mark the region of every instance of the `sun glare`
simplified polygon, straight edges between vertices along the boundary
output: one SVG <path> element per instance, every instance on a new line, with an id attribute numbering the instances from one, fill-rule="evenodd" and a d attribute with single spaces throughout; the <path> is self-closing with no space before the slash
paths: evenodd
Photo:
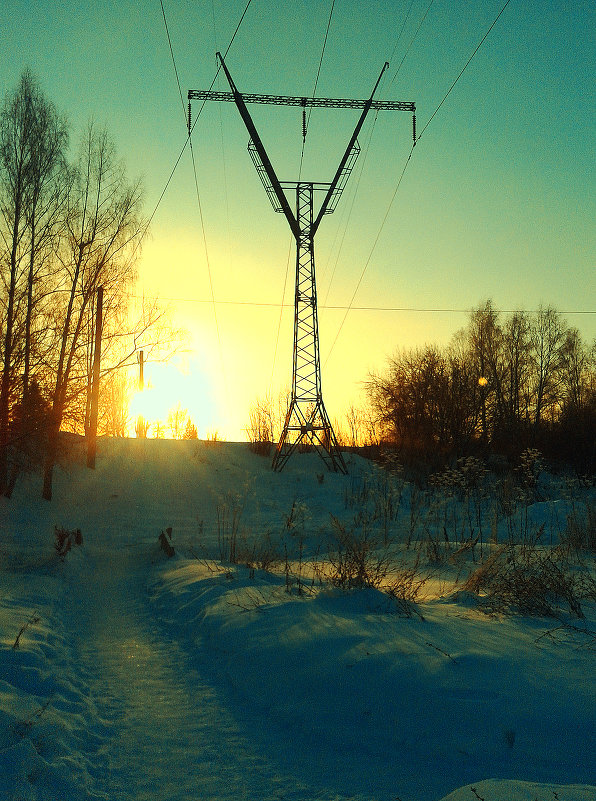
<path id="1" fill-rule="evenodd" d="M 130 414 L 135 420 L 140 416 L 149 421 L 156 420 L 167 417 L 168 409 L 165 404 L 170 402 L 162 395 L 160 400 L 159 393 L 150 385 L 144 389 L 137 391 L 133 397 L 130 407 Z"/>
<path id="2" fill-rule="evenodd" d="M 226 438 L 227 432 L 217 416 L 217 404 L 213 404 L 209 385 L 201 371 L 194 365 L 190 366 L 184 362 L 165 364 L 145 364 L 145 387 L 134 394 L 129 407 L 129 436 L 134 436 L 140 417 L 147 426 L 147 434 L 149 438 L 160 437 L 169 438 L 173 436 L 170 423 L 173 414 L 177 412 L 196 426 L 200 438 L 208 438 L 217 433 L 220 438 Z"/>

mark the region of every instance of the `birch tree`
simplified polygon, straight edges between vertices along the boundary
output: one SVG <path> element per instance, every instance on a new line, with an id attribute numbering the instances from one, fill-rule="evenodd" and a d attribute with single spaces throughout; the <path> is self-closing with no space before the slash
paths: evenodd
<path id="1" fill-rule="evenodd" d="M 46 100 L 30 72 L 26 70 L 22 75 L 17 89 L 6 97 L 0 116 L 0 264 L 2 272 L 2 328 L 2 372 L 0 382 L 0 491 L 8 492 L 8 461 L 11 424 L 15 424 L 18 409 L 20 417 L 20 439 L 25 436 L 28 428 L 29 406 L 28 402 L 32 368 L 34 308 L 41 294 L 33 291 L 41 278 L 55 239 L 63 194 L 63 180 L 64 151 L 67 143 L 66 126 L 53 105 Z"/>
<path id="2" fill-rule="evenodd" d="M 90 308 L 99 285 L 103 286 L 106 299 L 129 288 L 135 277 L 133 259 L 145 225 L 141 217 L 142 195 L 140 182 L 128 182 L 123 165 L 117 160 L 114 147 L 107 133 L 90 123 L 84 136 L 78 160 L 70 175 L 63 240 L 58 254 L 62 274 L 60 296 L 63 300 L 57 316 L 58 344 L 51 401 L 51 414 L 44 471 L 42 496 L 51 500 L 53 471 L 57 454 L 60 427 L 69 402 L 85 388 L 87 338 L 84 334 Z"/>
<path id="3" fill-rule="evenodd" d="M 531 330 L 533 377 L 534 427 L 538 429 L 546 413 L 556 405 L 558 392 L 561 379 L 561 370 L 563 362 L 563 348 L 567 334 L 567 327 L 560 315 L 553 307 L 540 307 Z"/>

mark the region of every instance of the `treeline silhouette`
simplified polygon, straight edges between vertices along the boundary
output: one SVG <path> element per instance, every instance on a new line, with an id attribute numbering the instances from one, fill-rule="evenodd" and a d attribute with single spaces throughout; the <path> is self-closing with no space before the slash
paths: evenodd
<path id="1" fill-rule="evenodd" d="M 380 433 L 379 440 L 396 448 L 405 462 L 423 459 L 437 465 L 451 458 L 472 454 L 499 454 L 512 459 L 528 447 L 537 448 L 548 459 L 570 463 L 582 471 L 594 473 L 596 452 L 596 343 L 584 343 L 578 330 L 570 326 L 553 307 L 541 307 L 535 314 L 523 311 L 503 315 L 488 301 L 471 313 L 466 327 L 455 335 L 448 347 L 442 348 L 432 345 L 398 352 L 389 361 L 387 371 L 369 376 L 367 384 L 368 396 Z"/>
<path id="2" fill-rule="evenodd" d="M 138 181 L 130 182 L 108 134 L 90 122 L 72 156 L 69 152 L 68 125 L 63 115 L 46 99 L 33 75 L 26 69 L 14 91 L 8 92 L 0 109 L 0 491 L 9 496 L 20 471 L 42 465 L 44 476 L 43 497 L 51 499 L 53 467 L 59 455 L 60 428 L 87 432 L 89 427 L 92 369 L 95 350 L 96 303 L 100 286 L 103 292 L 101 346 L 103 391 L 100 424 L 105 430 L 121 429 L 126 400 L 122 367 L 134 362 L 138 348 L 150 349 L 165 338 L 159 329 L 162 316 L 155 304 L 130 312 L 130 289 L 136 277 L 135 255 L 147 225 L 142 215 L 142 187 Z"/>

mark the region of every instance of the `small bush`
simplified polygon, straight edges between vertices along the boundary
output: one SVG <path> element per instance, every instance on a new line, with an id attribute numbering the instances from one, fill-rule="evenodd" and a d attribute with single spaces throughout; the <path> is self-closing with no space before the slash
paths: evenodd
<path id="1" fill-rule="evenodd" d="M 478 568 L 469 577 L 461 589 L 480 595 L 484 604 L 494 611 L 505 612 L 515 611 L 524 614 L 542 616 L 557 616 L 560 605 L 566 605 L 570 613 L 579 618 L 584 618 L 581 602 L 594 594 L 594 581 L 581 566 L 571 564 L 568 557 L 569 551 L 563 547 L 545 548 L 538 545 L 538 536 L 533 543 L 518 545 L 510 543 L 501 546 Z"/>
<path id="2" fill-rule="evenodd" d="M 596 551 L 596 507 L 592 504 L 587 503 L 584 515 L 574 509 L 567 519 L 567 524 L 561 538 L 563 542 L 575 550 L 588 550 L 594 552 Z"/>
<path id="3" fill-rule="evenodd" d="M 159 534 L 158 540 L 161 548 L 166 554 L 169 558 L 173 557 L 175 553 L 175 549 L 171 543 L 172 539 L 172 527 L 168 527 L 165 532 L 163 531 Z"/>
<path id="4" fill-rule="evenodd" d="M 392 571 L 392 576 L 385 588 L 386 593 L 396 601 L 402 612 L 411 616 L 419 597 L 421 590 L 429 579 L 428 574 L 421 574 L 419 571 L 419 565 L 417 561 L 415 564 L 408 566 L 399 566 L 396 570 Z"/>
<path id="5" fill-rule="evenodd" d="M 222 563 L 237 564 L 239 560 L 237 550 L 240 527 L 240 522 L 244 508 L 244 498 L 229 491 L 221 502 L 217 504 L 217 523 L 219 558 Z"/>
<path id="6" fill-rule="evenodd" d="M 254 571 L 256 569 L 271 572 L 283 562 L 280 542 L 273 539 L 270 532 L 266 532 L 262 538 L 254 537 L 251 543 L 243 542 L 237 549 L 237 561 L 243 563 L 250 569 Z"/>
<path id="7" fill-rule="evenodd" d="M 250 407 L 249 416 L 249 423 L 246 429 L 250 450 L 259 455 L 265 456 L 269 456 L 274 442 L 274 420 L 273 405 L 270 397 L 258 398 Z"/>
<path id="8" fill-rule="evenodd" d="M 337 518 L 331 515 L 334 537 L 334 541 L 330 546 L 328 558 L 321 568 L 323 578 L 334 586 L 345 590 L 368 588 L 378 588 L 386 578 L 389 571 L 390 561 L 386 552 L 378 552 L 376 541 L 363 532 L 360 535 L 349 529 Z"/>
<path id="9" fill-rule="evenodd" d="M 522 486 L 526 494 L 526 498 L 531 502 L 540 500 L 538 489 L 539 478 L 544 469 L 543 464 L 542 455 L 540 451 L 534 448 L 527 448 L 520 456 L 520 465 L 518 468 Z"/>
<path id="10" fill-rule="evenodd" d="M 55 534 L 55 548 L 58 555 L 63 562 L 66 555 L 71 549 L 73 545 L 80 546 L 83 541 L 80 529 L 72 530 L 68 530 L 61 527 L 55 526 L 54 532 Z"/>

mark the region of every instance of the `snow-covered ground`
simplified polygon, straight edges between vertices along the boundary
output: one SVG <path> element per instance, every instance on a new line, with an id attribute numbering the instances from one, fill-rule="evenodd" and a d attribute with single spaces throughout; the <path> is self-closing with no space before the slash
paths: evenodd
<path id="1" fill-rule="evenodd" d="M 0 499 L 0 799 L 75 801 L 86 799 L 174 801 L 222 800 L 369 801 L 596 801 L 596 603 L 583 603 L 584 620 L 484 614 L 468 595 L 453 595 L 453 581 L 474 567 L 467 554 L 430 566 L 417 543 L 433 515 L 423 524 L 416 490 L 400 480 L 391 491 L 391 514 L 387 516 L 387 489 L 371 464 L 351 456 L 349 477 L 326 473 L 315 455 L 296 455 L 279 475 L 243 444 L 144 440 L 100 440 L 96 471 L 86 470 L 81 444 L 73 444 L 71 461 L 56 471 L 54 501 L 41 501 L 39 477 L 24 478 L 11 500 Z M 402 544 L 412 533 L 412 548 L 397 548 L 403 559 L 419 558 L 418 571 L 434 571 L 411 612 L 378 588 L 347 592 L 313 578 L 312 561 L 323 567 L 333 529 L 332 514 L 347 531 L 358 523 Z M 535 519 L 559 527 L 575 501 L 542 499 L 520 517 L 520 527 Z M 54 526 L 81 531 L 83 541 L 60 560 L 54 548 Z M 266 564 L 276 550 L 281 560 L 273 572 L 225 562 L 234 548 Z M 175 555 L 168 559 L 156 538 L 170 526 Z M 493 534 L 504 537 L 506 520 L 495 520 Z M 363 497 L 362 487 L 375 485 L 379 498 Z M 363 515 L 367 502 L 378 513 Z"/>

